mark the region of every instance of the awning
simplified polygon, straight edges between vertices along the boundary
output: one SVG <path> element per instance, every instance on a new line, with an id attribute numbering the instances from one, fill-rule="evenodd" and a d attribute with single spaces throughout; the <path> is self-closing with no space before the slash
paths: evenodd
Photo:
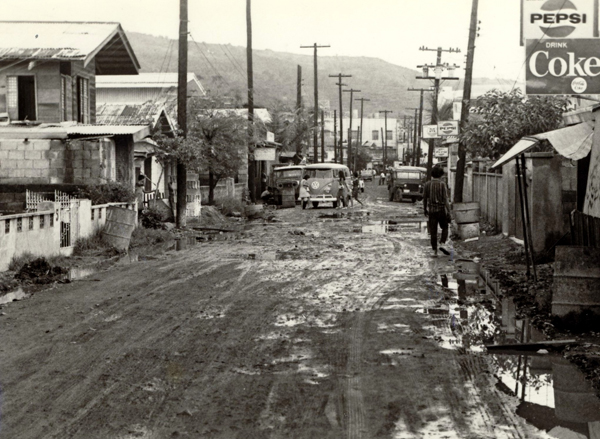
<path id="1" fill-rule="evenodd" d="M 118 135 L 132 135 L 134 143 L 144 138 L 150 136 L 150 128 L 146 125 L 74 125 L 66 128 L 69 137 L 104 136 L 108 137 Z"/>
<path id="2" fill-rule="evenodd" d="M 547 132 L 525 137 L 520 140 L 492 166 L 493 169 L 506 163 L 518 155 L 530 149 L 541 140 L 546 139 L 559 154 L 567 158 L 574 160 L 578 160 L 588 155 L 591 149 L 593 138 L 593 127 L 590 121 L 579 124 Z"/>

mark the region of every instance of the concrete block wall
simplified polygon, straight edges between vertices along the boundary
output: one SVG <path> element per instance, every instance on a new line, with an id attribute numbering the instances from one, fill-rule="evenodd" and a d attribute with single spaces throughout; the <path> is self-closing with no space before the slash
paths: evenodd
<path id="1" fill-rule="evenodd" d="M 78 200 L 71 204 L 71 211 L 67 213 L 60 208 L 60 203 L 53 203 L 54 207 L 52 210 L 3 216 L 0 216 L 0 271 L 6 271 L 12 259 L 27 253 L 39 256 L 50 257 L 58 255 L 71 255 L 77 239 L 89 237 L 106 224 L 107 207 L 116 206 L 133 210 L 137 213 L 137 203 L 113 203 L 92 206 L 91 200 Z M 71 246 L 60 248 L 60 223 L 63 215 L 68 215 L 71 225 Z"/>
<path id="2" fill-rule="evenodd" d="M 59 219 L 60 203 L 54 203 L 54 210 L 5 216 L 0 216 L 0 271 L 6 271 L 13 257 L 17 257 L 25 253 L 29 253 L 39 256 L 51 257 L 60 254 L 60 224 Z"/>
<path id="3" fill-rule="evenodd" d="M 99 184 L 114 180 L 115 172 L 115 163 L 114 142 L 108 139 L 90 141 L 80 140 L 67 141 L 52 139 L 37 139 L 33 140 L 15 139 L 0 139 L 0 184 Z"/>

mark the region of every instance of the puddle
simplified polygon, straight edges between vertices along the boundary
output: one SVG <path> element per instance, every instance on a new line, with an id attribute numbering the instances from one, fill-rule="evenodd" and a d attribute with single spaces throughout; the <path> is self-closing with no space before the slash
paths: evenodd
<path id="1" fill-rule="evenodd" d="M 498 389 L 515 399 L 516 414 L 533 426 L 544 431 L 552 438 L 600 438 L 600 400 L 581 372 L 558 353 L 541 354 L 535 351 L 521 352 L 514 350 L 488 352 L 485 345 L 513 345 L 545 341 L 546 337 L 526 320 L 517 318 L 515 305 L 512 299 L 497 300 L 484 279 L 477 260 L 456 259 L 454 274 L 440 273 L 436 284 L 452 295 L 444 301 L 442 306 L 428 306 L 423 304 L 415 311 L 427 315 L 431 324 L 422 328 L 427 332 L 426 337 L 435 341 L 439 348 L 453 350 L 462 349 L 475 355 L 485 355 L 492 375 L 496 377 Z M 394 354 L 394 350 L 384 352 L 394 358 L 400 358 L 401 353 Z M 390 331 L 390 327 L 380 327 L 379 331 Z"/>
<path id="2" fill-rule="evenodd" d="M 20 288 L 16 290 L 0 296 L 0 305 L 6 304 L 11 302 L 16 301 L 22 300 L 27 298 L 31 296 L 30 295 L 25 293 L 21 288 Z"/>

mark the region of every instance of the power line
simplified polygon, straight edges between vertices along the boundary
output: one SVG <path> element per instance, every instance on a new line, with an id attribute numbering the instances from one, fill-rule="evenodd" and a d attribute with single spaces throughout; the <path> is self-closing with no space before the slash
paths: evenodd
<path id="1" fill-rule="evenodd" d="M 192 40 L 196 46 L 198 50 L 216 74 L 219 77 L 223 79 L 223 80 L 226 84 L 231 85 L 221 74 L 212 63 L 204 53 L 197 42 L 195 40 L 190 31 L 189 35 Z"/>

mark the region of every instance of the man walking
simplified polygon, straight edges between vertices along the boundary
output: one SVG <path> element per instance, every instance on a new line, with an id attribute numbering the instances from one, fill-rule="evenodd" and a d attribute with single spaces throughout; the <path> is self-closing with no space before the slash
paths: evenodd
<path id="1" fill-rule="evenodd" d="M 438 253 L 437 241 L 438 223 L 442 231 L 440 243 L 444 244 L 448 238 L 448 225 L 450 218 L 450 206 L 448 198 L 448 193 L 446 184 L 440 180 L 444 173 L 443 169 L 436 165 L 432 170 L 432 180 L 425 183 L 423 194 L 423 199 L 424 213 L 428 218 L 428 222 L 432 248 L 434 252 L 433 256 L 437 257 Z M 440 246 L 440 250 L 446 254 L 450 253 Z"/>

